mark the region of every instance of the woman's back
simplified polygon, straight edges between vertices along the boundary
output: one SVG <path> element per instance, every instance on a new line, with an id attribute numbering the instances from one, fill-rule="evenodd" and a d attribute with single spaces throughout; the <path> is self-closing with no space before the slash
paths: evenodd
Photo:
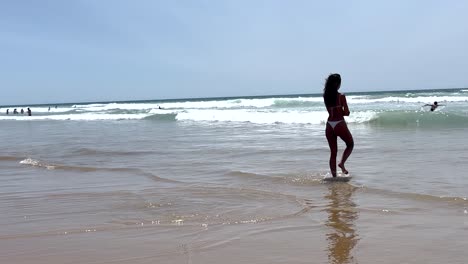
<path id="1" fill-rule="evenodd" d="M 327 106 L 327 110 L 329 114 L 328 121 L 342 120 L 344 119 L 344 115 L 343 106 L 341 103 L 342 94 L 338 93 L 337 96 L 336 104 L 333 106 Z"/>

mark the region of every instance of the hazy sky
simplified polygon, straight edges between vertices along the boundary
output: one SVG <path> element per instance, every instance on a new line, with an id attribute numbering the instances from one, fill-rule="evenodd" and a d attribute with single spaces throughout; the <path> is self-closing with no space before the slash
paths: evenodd
<path id="1" fill-rule="evenodd" d="M 239 0 L 226 1 L 220 0 L 121 0 L 2 0 L 0 4 L 0 105 L 66 102 L 123 100 L 285 94 L 321 92 L 325 77 L 332 72 L 341 73 L 343 80 L 342 91 L 361 91 L 468 87 L 468 1 L 394 0 L 385 1 Z"/>

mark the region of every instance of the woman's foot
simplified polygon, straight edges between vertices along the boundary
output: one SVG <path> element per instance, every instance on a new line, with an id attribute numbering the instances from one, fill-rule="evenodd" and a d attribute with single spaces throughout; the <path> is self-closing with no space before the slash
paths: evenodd
<path id="1" fill-rule="evenodd" d="M 347 174 L 348 174 L 348 172 L 344 166 L 344 164 L 340 163 L 339 162 L 338 167 L 340 167 L 342 171 L 342 173 Z"/>

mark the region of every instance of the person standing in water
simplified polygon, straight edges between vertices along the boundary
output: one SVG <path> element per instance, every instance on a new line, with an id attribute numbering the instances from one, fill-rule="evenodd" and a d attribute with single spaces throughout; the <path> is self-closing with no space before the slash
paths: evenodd
<path id="1" fill-rule="evenodd" d="M 328 76 L 325 85 L 323 95 L 325 105 L 329 115 L 327 121 L 325 133 L 331 151 L 329 163 L 331 173 L 333 177 L 336 177 L 336 158 L 338 150 L 337 138 L 340 137 L 346 144 L 346 148 L 343 153 L 341 161 L 338 165 L 344 174 L 349 174 L 345 167 L 345 163 L 353 150 L 354 145 L 354 141 L 345 121 L 344 116 L 349 116 L 350 112 L 347 103 L 345 95 L 338 92 L 341 86 L 341 76 L 335 73 Z"/>

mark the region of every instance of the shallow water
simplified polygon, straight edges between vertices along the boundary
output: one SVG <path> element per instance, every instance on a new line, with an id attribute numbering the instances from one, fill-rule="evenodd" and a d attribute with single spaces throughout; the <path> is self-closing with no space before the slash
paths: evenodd
<path id="1" fill-rule="evenodd" d="M 324 183 L 320 180 L 328 173 L 328 146 L 325 139 L 323 124 L 237 122 L 144 119 L 140 120 L 1 120 L 0 167 L 0 263 L 194 263 L 237 263 L 241 262 L 274 263 L 466 263 L 468 242 L 464 238 L 468 228 L 468 181 L 464 173 L 468 168 L 465 136 L 468 128 L 462 124 L 423 126 L 411 123 L 348 122 L 355 141 L 355 149 L 346 165 L 354 179 L 347 183 Z M 340 141 L 340 151 L 345 147 Z"/>

